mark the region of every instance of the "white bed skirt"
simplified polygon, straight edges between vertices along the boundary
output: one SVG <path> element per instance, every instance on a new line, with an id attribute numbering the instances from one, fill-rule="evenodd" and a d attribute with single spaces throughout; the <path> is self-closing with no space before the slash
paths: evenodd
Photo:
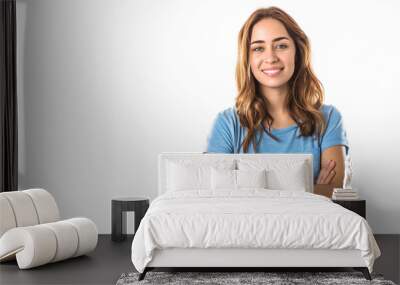
<path id="1" fill-rule="evenodd" d="M 164 250 L 156 249 L 154 252 L 154 257 L 147 265 L 147 267 L 366 267 L 366 263 L 361 256 L 360 250 L 340 250 L 318 249 L 257 249 L 251 248 L 247 249 L 233 248 L 225 248 L 221 249 L 213 248 L 206 249 L 198 248 L 169 248 Z"/>

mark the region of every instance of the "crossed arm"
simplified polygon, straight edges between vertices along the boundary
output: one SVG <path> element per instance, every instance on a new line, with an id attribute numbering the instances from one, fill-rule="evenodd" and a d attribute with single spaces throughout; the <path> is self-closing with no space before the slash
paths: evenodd
<path id="1" fill-rule="evenodd" d="M 339 188 L 343 187 L 344 174 L 345 168 L 345 147 L 342 145 L 337 145 L 326 149 L 322 152 L 321 157 L 321 167 L 319 175 L 316 183 L 314 186 L 314 193 L 321 194 L 326 196 L 331 197 L 333 188 Z"/>

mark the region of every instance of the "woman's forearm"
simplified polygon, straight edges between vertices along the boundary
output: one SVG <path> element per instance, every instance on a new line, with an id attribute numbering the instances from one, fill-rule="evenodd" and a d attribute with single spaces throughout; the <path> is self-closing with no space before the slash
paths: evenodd
<path id="1" fill-rule="evenodd" d="M 317 194 L 325 196 L 329 198 L 331 198 L 332 197 L 333 189 L 338 187 L 332 184 L 314 184 L 314 194 Z"/>

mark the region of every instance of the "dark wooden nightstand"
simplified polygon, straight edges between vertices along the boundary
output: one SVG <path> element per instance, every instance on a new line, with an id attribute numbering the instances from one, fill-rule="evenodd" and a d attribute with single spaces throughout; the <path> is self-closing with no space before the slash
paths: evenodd
<path id="1" fill-rule="evenodd" d="M 127 198 L 116 198 L 112 199 L 112 217 L 111 222 L 112 232 L 111 236 L 113 241 L 122 241 L 126 239 L 126 212 L 130 211 L 134 211 L 135 215 L 135 234 L 140 223 L 146 212 L 149 206 L 150 198 L 134 197 L 129 197 Z"/>
<path id="2" fill-rule="evenodd" d="M 333 202 L 338 204 L 345 208 L 354 212 L 366 219 L 366 200 L 334 200 L 332 199 Z"/>

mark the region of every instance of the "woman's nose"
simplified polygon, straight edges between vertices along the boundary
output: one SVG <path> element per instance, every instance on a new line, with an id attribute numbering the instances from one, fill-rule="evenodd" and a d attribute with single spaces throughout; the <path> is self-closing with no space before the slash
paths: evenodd
<path id="1" fill-rule="evenodd" d="M 278 59 L 276 55 L 274 49 L 273 51 L 272 47 L 268 48 L 268 46 L 265 51 L 265 56 L 263 60 L 263 62 L 269 63 L 273 63 L 277 61 Z"/>
<path id="2" fill-rule="evenodd" d="M 278 58 L 276 56 L 272 55 L 270 56 L 269 56 L 265 58 L 264 58 L 263 62 L 270 63 L 268 64 L 273 63 L 274 63 L 278 61 Z"/>

